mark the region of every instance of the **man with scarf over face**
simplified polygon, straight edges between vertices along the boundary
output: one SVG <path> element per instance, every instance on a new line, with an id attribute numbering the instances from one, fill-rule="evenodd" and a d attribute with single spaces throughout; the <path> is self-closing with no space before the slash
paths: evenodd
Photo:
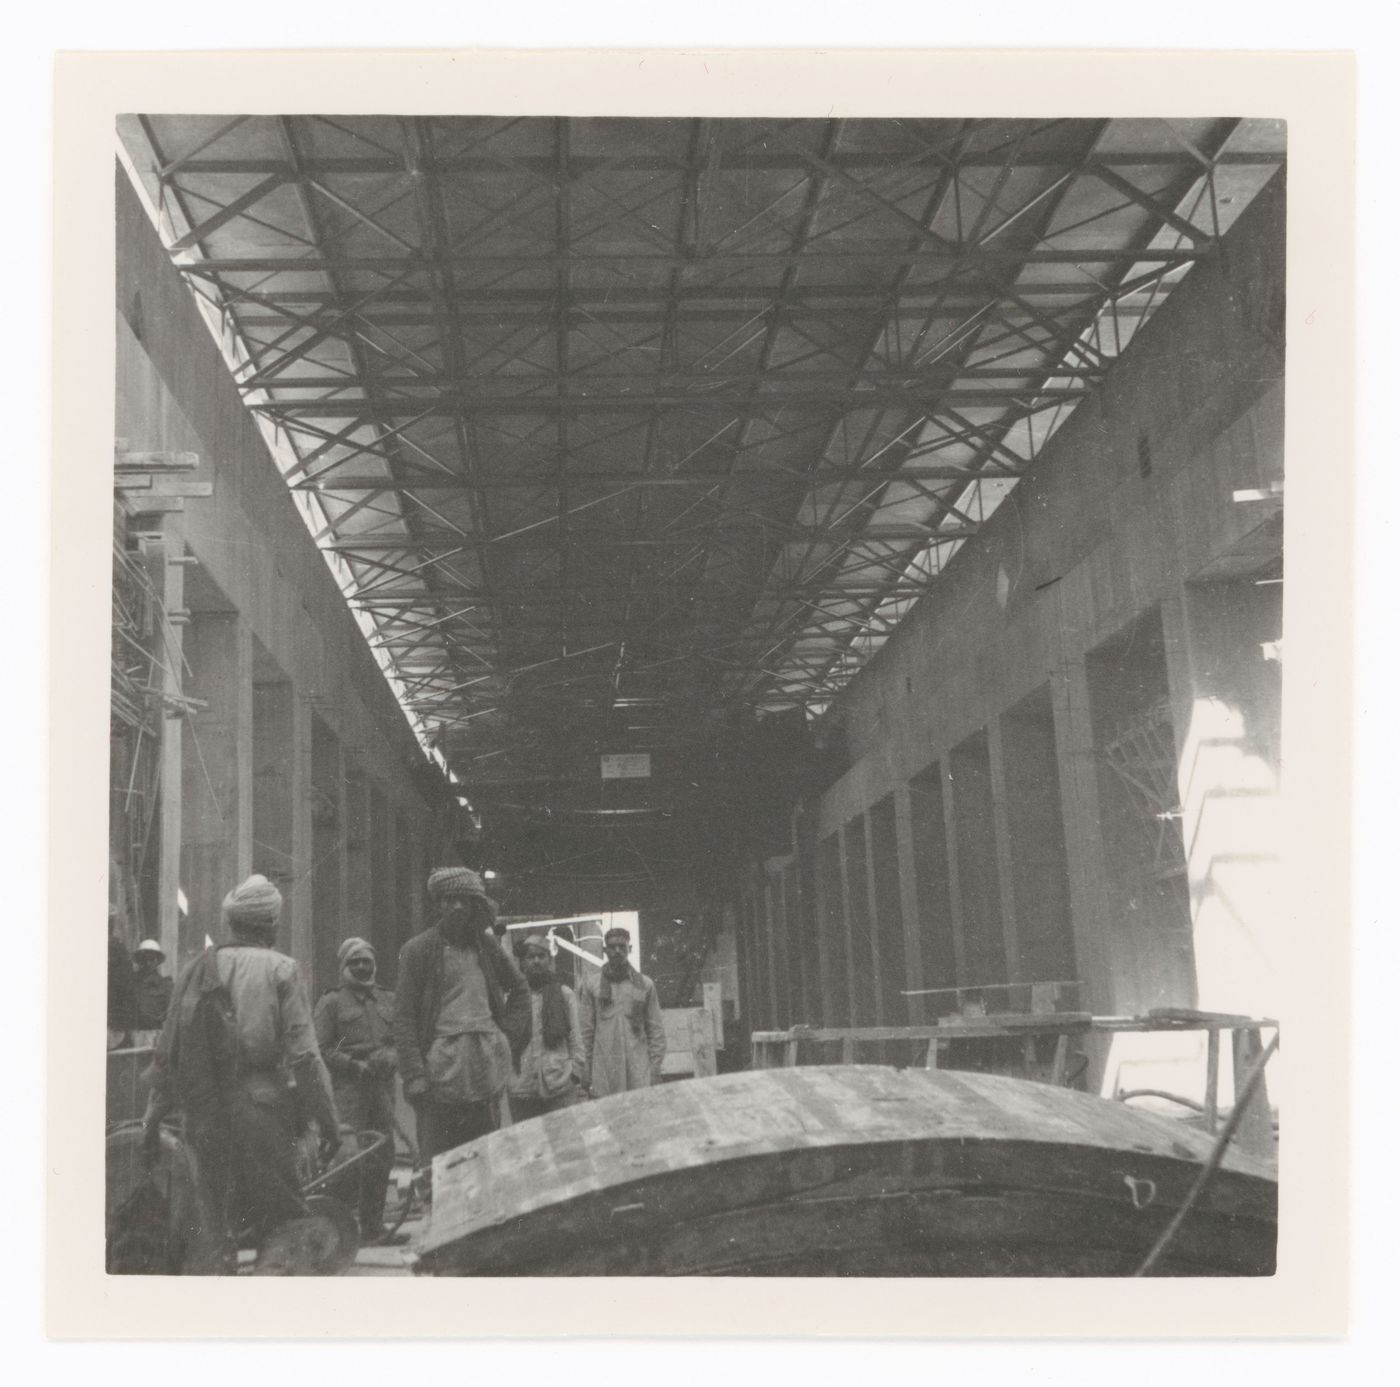
<path id="1" fill-rule="evenodd" d="M 393 1078 L 396 1066 L 392 1044 L 394 994 L 376 985 L 377 958 L 372 945 L 362 938 L 348 938 L 340 947 L 341 984 L 318 999 L 314 1019 L 318 1043 L 333 1081 L 335 1101 L 342 1122 L 353 1132 L 374 1131 L 389 1140 L 345 1179 L 358 1182 L 358 1210 L 362 1238 L 367 1242 L 382 1237 L 384 1206 L 393 1163 Z"/>
<path id="2" fill-rule="evenodd" d="M 436 869 L 429 877 L 428 891 L 438 917 L 430 927 L 407 942 L 400 953 L 394 1023 L 395 1046 L 406 1098 L 415 1106 L 420 1154 L 426 1164 L 436 1155 L 495 1130 L 500 1124 L 500 1102 L 508 1076 L 528 1043 L 530 1032 L 530 997 L 524 979 L 493 933 L 496 911 L 478 873 L 462 866 Z"/>
<path id="3" fill-rule="evenodd" d="M 585 1062 L 584 1084 L 595 1097 L 649 1086 L 657 1081 L 667 1048 L 662 1013 L 653 981 L 629 965 L 630 932 L 623 928 L 608 929 L 604 937 L 605 963 L 599 972 L 585 979 L 580 999 L 580 1020 Z"/>
<path id="4" fill-rule="evenodd" d="M 512 1122 L 543 1115 L 572 1103 L 582 1079 L 584 1059 L 577 1000 L 572 990 L 556 978 L 547 940 L 538 934 L 525 939 L 517 949 L 531 996 L 531 1029 L 529 1042 L 507 1084 Z"/>
<path id="5" fill-rule="evenodd" d="M 156 1051 L 153 1086 L 144 1125 L 148 1161 L 160 1150 L 160 1122 L 172 1108 L 182 1111 L 186 1139 L 196 1158 L 199 1227 L 180 1231 L 188 1251 L 185 1274 L 234 1274 L 238 1234 L 248 1231 L 261 1245 L 277 1230 L 307 1216 L 296 1168 L 295 1143 L 303 1113 L 317 1124 L 322 1160 L 328 1164 L 339 1148 L 338 1123 L 330 1083 L 319 1053 L 306 990 L 297 962 L 273 948 L 283 898 L 272 883 L 256 873 L 224 898 L 223 915 L 231 942 L 207 949 L 180 973 Z M 294 1249 L 277 1256 L 258 1256 L 257 1275 L 312 1274 L 313 1268 L 298 1261 Z"/>

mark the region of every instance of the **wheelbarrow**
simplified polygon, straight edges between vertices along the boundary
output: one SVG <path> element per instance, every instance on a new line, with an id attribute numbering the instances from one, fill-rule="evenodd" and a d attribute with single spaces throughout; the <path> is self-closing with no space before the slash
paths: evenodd
<path id="1" fill-rule="evenodd" d="M 199 1220 L 194 1155 L 176 1126 L 162 1125 L 160 1151 L 149 1165 L 143 1147 L 143 1123 L 129 1120 L 110 1129 L 106 1139 L 107 1189 L 107 1271 L 112 1274 L 180 1274 L 185 1271 Z M 276 1226 L 257 1243 L 250 1228 L 234 1234 L 240 1250 L 255 1249 L 258 1262 L 280 1274 L 338 1275 L 354 1261 L 361 1235 L 354 1212 L 343 1202 L 324 1191 L 383 1148 L 388 1135 L 367 1131 L 354 1134 L 355 1151 L 325 1169 L 318 1169 L 313 1153 L 304 1153 L 298 1163 L 300 1192 L 308 1210 L 305 1217 Z"/>

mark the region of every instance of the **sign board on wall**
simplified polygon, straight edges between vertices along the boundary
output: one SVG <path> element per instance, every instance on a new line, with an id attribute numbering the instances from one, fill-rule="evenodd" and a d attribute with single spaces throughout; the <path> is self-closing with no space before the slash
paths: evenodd
<path id="1" fill-rule="evenodd" d="M 601 775 L 603 780 L 616 779 L 632 779 L 649 778 L 651 774 L 651 758 L 649 753 L 617 753 L 601 755 Z"/>

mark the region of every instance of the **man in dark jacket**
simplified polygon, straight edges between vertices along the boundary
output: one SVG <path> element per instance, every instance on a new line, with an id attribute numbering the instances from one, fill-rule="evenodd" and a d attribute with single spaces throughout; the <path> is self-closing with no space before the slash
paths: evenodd
<path id="1" fill-rule="evenodd" d="M 399 961 L 394 1026 L 395 1046 L 405 1094 L 416 1110 L 419 1150 L 424 1161 L 496 1129 L 500 1122 L 500 1101 L 508 1077 L 529 1041 L 531 1016 L 530 994 L 523 978 L 492 932 L 497 912 L 477 872 L 460 866 L 434 870 L 427 886 L 437 917 L 433 925 L 404 944 Z"/>
<path id="2" fill-rule="evenodd" d="M 345 1197 L 357 1200 L 362 1240 L 375 1241 L 383 1235 L 383 1212 L 393 1164 L 393 1116 L 395 1060 L 392 1045 L 393 993 L 375 985 L 377 960 L 373 945 L 361 938 L 350 938 L 340 945 L 341 986 L 324 993 L 317 1002 L 314 1018 L 317 1041 L 333 1082 L 335 1103 L 342 1123 L 353 1132 L 377 1132 L 388 1140 L 345 1178 L 358 1186 L 345 1191 Z"/>
<path id="3" fill-rule="evenodd" d="M 165 955 L 158 942 L 147 938 L 139 944 L 133 956 L 136 969 L 134 983 L 136 992 L 138 1019 L 138 1030 L 159 1033 L 165 1021 L 174 987 L 174 981 L 160 971 Z"/>
<path id="4" fill-rule="evenodd" d="M 107 1012 L 108 1049 L 118 1048 L 130 1044 L 131 1034 L 139 1025 L 139 1014 L 133 963 L 127 947 L 119 935 L 115 910 L 109 909 L 108 986 Z"/>

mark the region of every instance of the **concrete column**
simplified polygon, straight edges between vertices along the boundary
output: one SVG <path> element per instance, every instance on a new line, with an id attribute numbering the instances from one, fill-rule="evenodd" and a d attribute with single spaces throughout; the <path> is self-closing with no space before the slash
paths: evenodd
<path id="1" fill-rule="evenodd" d="M 395 807 L 393 801 L 386 796 L 385 806 L 386 864 L 385 878 L 386 918 L 382 934 L 383 944 L 379 949 L 381 970 L 386 968 L 389 958 L 396 955 L 404 940 L 405 917 L 402 904 L 404 898 L 402 888 L 404 875 L 400 866 L 400 842 L 404 829 L 402 816 Z"/>
<path id="2" fill-rule="evenodd" d="M 940 762 L 931 763 L 909 782 L 907 794 L 914 877 L 915 912 L 913 916 L 921 964 L 915 988 L 942 989 L 956 986 L 958 967 L 952 908 L 949 842 L 944 805 L 946 777 Z M 939 998 L 919 998 L 926 1020 L 934 1020 L 942 1009 Z"/>
<path id="3" fill-rule="evenodd" d="M 722 935 L 727 935 L 733 946 L 733 997 L 735 1018 L 745 1033 L 751 1032 L 754 1028 L 748 1013 L 750 999 L 747 988 L 746 963 L 743 948 L 741 922 L 733 902 L 729 901 L 718 906 L 721 920 L 720 929 Z"/>
<path id="4" fill-rule="evenodd" d="M 960 743 L 948 756 L 952 782 L 953 830 L 958 868 L 959 898 L 966 970 L 959 983 L 972 986 L 997 984 L 1007 981 L 1007 958 L 1001 912 L 1001 884 L 999 875 L 991 777 L 986 736 L 977 732 Z"/>
<path id="5" fill-rule="evenodd" d="M 992 717 L 987 726 L 987 746 L 992 828 L 995 842 L 996 873 L 1007 981 L 1015 983 L 1031 981 L 1024 968 L 1016 908 L 1013 860 L 1013 842 L 1009 819 L 1009 804 L 1015 792 L 1008 770 L 1000 717 Z"/>
<path id="6" fill-rule="evenodd" d="M 996 735 L 991 740 L 995 796 L 998 803 L 998 830 L 1004 886 L 1004 909 L 1015 909 L 1015 958 L 1012 980 L 1032 982 L 1066 981 L 1077 978 L 1071 931 L 1071 914 L 1065 863 L 1065 837 L 1049 688 L 1044 686 L 996 719 Z"/>
<path id="7" fill-rule="evenodd" d="M 798 888 L 796 904 L 798 913 L 797 931 L 800 944 L 800 967 L 802 980 L 803 1014 L 800 1020 L 810 1025 L 821 1022 L 824 1004 L 824 981 L 820 956 L 821 919 L 818 898 L 816 848 L 812 828 L 812 814 L 806 806 L 800 806 L 795 815 L 796 869 Z"/>
<path id="8" fill-rule="evenodd" d="M 867 1026 L 875 1023 L 878 992 L 878 957 L 872 924 L 869 887 L 869 848 L 867 834 L 867 814 L 859 813 L 845 825 L 842 836 L 845 871 L 845 892 L 850 993 L 850 1026 Z"/>
<path id="9" fill-rule="evenodd" d="M 431 821 L 426 812 L 415 817 L 411 851 L 408 867 L 408 899 L 410 914 L 410 935 L 422 932 L 427 926 L 425 915 L 425 902 L 426 882 L 429 872 L 429 863 L 427 859 L 427 842 L 431 827 Z"/>
<path id="10" fill-rule="evenodd" d="M 843 916 L 843 883 L 839 832 L 833 832 L 818 843 L 815 855 L 817 886 L 816 932 L 821 1011 L 820 1022 L 827 1026 L 845 1025 L 846 1007 L 846 958 Z"/>
<path id="11" fill-rule="evenodd" d="M 187 720 L 182 746 L 182 828 L 179 871 L 189 905 L 189 916 L 180 931 L 179 961 L 185 961 L 202 947 L 205 936 L 219 937 L 222 898 L 252 871 L 252 643 L 249 631 L 236 612 L 194 612 L 185 632 L 184 655 L 190 670 L 187 693 L 205 705 Z"/>
<path id="12" fill-rule="evenodd" d="M 1066 658 L 1051 679 L 1051 695 L 1065 837 L 1065 850 L 1075 954 L 1081 985 L 1081 1005 L 1096 1014 L 1112 1014 L 1116 1007 L 1110 923 L 1105 916 L 1110 895 L 1103 841 L 1100 830 L 1100 795 L 1089 699 L 1087 670 L 1083 658 Z"/>
<path id="13" fill-rule="evenodd" d="M 345 810 L 343 829 L 345 892 L 343 899 L 341 938 L 351 936 L 370 937 L 372 931 L 371 876 L 369 846 L 368 782 L 354 756 L 348 750 L 343 757 L 344 773 L 342 782 Z"/>
<path id="14" fill-rule="evenodd" d="M 769 1021 L 763 951 L 759 919 L 761 909 L 750 881 L 740 902 L 740 927 L 739 936 L 746 977 L 750 1031 L 769 1029 Z"/>
<path id="15" fill-rule="evenodd" d="M 942 823 L 944 838 L 944 858 L 947 870 L 947 888 L 948 916 L 951 929 L 955 976 L 947 985 L 956 985 L 970 980 L 968 972 L 961 884 L 956 829 L 956 817 L 952 776 L 946 761 L 940 762 L 939 790 L 941 795 Z"/>
<path id="16" fill-rule="evenodd" d="M 313 970 L 315 921 L 313 879 L 314 843 L 312 772 L 312 711 L 309 702 L 294 692 L 291 702 L 291 868 L 293 885 L 285 908 L 290 912 L 289 935 L 291 952 L 309 980 Z"/>
<path id="17" fill-rule="evenodd" d="M 894 795 L 899 894 L 904 952 L 906 989 L 916 991 L 925 987 L 922 938 L 920 927 L 913 821 L 909 785 L 900 785 Z M 920 995 L 906 998 L 908 1024 L 916 1026 L 927 1024 L 925 998 Z"/>
<path id="18" fill-rule="evenodd" d="M 311 941 L 315 990 L 334 985 L 336 974 L 336 949 L 340 938 L 345 885 L 343 840 L 345 815 L 343 767 L 339 743 L 321 716 L 311 709 L 311 784 L 312 842 L 310 872 L 313 929 Z"/>
<path id="19" fill-rule="evenodd" d="M 255 678 L 253 690 L 253 866 L 282 890 L 284 905 L 278 933 L 278 947 L 292 953 L 294 921 L 298 906 L 292 841 L 295 797 L 295 758 L 293 746 L 293 709 L 295 701 L 291 683 L 284 678 Z"/>
<path id="20" fill-rule="evenodd" d="M 418 930 L 415 923 L 420 877 L 415 816 L 405 807 L 396 807 L 391 815 L 393 826 L 393 847 L 391 859 L 393 872 L 392 939 L 389 954 L 380 956 L 379 969 L 387 987 L 395 985 L 397 956 L 404 943 Z"/>
<path id="21" fill-rule="evenodd" d="M 803 927 L 802 910 L 802 875 L 798 857 L 795 853 L 784 870 L 784 916 L 783 925 L 787 964 L 788 1001 L 787 1014 L 789 1025 L 807 1021 L 810 1009 L 808 998 L 809 991 L 805 965 L 810 942 L 810 932 Z"/>
<path id="22" fill-rule="evenodd" d="M 393 949 L 396 931 L 394 920 L 392 868 L 392 825 L 384 793 L 378 785 L 367 779 L 366 784 L 367 814 L 367 855 L 369 868 L 370 932 L 365 936 L 373 943 L 377 954 L 382 955 Z"/>
<path id="23" fill-rule="evenodd" d="M 790 1010 L 787 995 L 786 943 L 783 927 L 785 911 L 783 881 L 780 873 L 765 874 L 765 887 L 762 898 L 767 966 L 766 970 L 770 1025 L 774 1028 L 783 1028 Z"/>
<path id="24" fill-rule="evenodd" d="M 180 916 L 183 762 L 183 717 L 165 715 L 162 720 L 161 743 L 157 937 L 168 959 L 167 971 L 176 971 L 181 958 Z M 155 591 L 160 594 L 166 618 L 157 649 L 163 666 L 162 693 L 176 699 L 189 692 L 185 686 L 183 639 L 185 625 L 183 543 L 179 535 L 167 531 L 158 542 L 147 545 L 145 555 Z"/>
<path id="25" fill-rule="evenodd" d="M 900 876 L 900 861 L 895 795 L 889 794 L 874 804 L 867 814 L 870 870 L 870 907 L 876 951 L 877 993 L 876 1024 L 901 1025 L 908 1023 L 907 999 L 902 996 L 902 990 L 918 985 L 908 981 Z"/>
<path id="26" fill-rule="evenodd" d="M 855 1025 L 858 1012 L 853 934 L 854 924 L 851 918 L 850 901 L 850 865 L 848 860 L 847 837 L 848 824 L 835 832 L 836 883 L 837 890 L 833 920 L 836 931 L 833 947 L 840 952 L 840 969 L 843 983 L 839 988 L 837 1019 L 831 1024 L 846 1027 Z"/>

